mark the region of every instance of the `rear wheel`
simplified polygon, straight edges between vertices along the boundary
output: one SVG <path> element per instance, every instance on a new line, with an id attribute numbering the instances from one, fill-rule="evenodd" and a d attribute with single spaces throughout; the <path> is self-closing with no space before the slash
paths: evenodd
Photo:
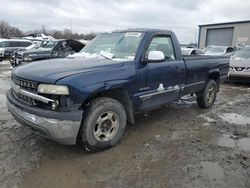
<path id="1" fill-rule="evenodd" d="M 215 80 L 209 80 L 206 85 L 204 89 L 201 91 L 196 93 L 197 97 L 197 101 L 198 105 L 202 108 L 210 108 L 214 103 L 216 98 L 217 92 L 217 85 Z"/>
<path id="2" fill-rule="evenodd" d="M 81 136 L 81 145 L 86 149 L 90 151 L 100 151 L 111 147 L 117 144 L 121 138 L 124 133 L 127 119 L 125 110 L 121 103 L 113 99 L 104 97 L 100 98 L 91 101 L 89 106 L 86 112 L 82 123 Z"/>

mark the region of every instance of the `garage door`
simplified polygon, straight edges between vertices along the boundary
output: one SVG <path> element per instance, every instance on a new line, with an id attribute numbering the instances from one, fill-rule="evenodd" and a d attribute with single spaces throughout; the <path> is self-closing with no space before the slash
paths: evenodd
<path id="1" fill-rule="evenodd" d="M 230 46 L 232 45 L 233 33 L 233 29 L 231 26 L 230 28 L 212 29 L 208 29 L 207 32 L 206 46 L 210 45 L 223 46 Z"/>

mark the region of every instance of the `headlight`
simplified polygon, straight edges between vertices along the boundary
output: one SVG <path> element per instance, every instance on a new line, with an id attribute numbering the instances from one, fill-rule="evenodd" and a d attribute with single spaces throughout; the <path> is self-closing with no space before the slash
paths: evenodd
<path id="1" fill-rule="evenodd" d="M 25 56 L 23 59 L 25 61 L 32 61 L 32 58 L 30 57 Z"/>
<path id="2" fill-rule="evenodd" d="M 38 92 L 41 93 L 48 94 L 63 95 L 69 95 L 69 90 L 67 86 L 59 85 L 44 84 L 40 84 L 38 87 Z"/>

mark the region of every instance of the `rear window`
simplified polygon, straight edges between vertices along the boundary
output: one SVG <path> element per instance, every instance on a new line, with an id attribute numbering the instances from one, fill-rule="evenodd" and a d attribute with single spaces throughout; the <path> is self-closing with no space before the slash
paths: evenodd
<path id="1" fill-rule="evenodd" d="M 31 45 L 33 43 L 26 41 L 4 41 L 6 42 L 1 42 L 0 45 L 0 47 L 4 48 L 5 47 L 26 47 Z"/>

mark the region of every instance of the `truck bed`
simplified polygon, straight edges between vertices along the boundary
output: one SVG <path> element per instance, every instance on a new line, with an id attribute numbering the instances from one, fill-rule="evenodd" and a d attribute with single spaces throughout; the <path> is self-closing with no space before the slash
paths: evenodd
<path id="1" fill-rule="evenodd" d="M 229 59 L 228 57 L 220 56 L 191 56 L 187 57 L 183 57 L 186 67 L 186 76 L 185 89 L 183 93 L 184 95 L 203 88 L 207 80 L 208 74 L 209 74 L 214 71 L 219 70 L 220 74 L 219 76 L 221 81 L 225 80 L 227 76 L 229 67 Z"/>

